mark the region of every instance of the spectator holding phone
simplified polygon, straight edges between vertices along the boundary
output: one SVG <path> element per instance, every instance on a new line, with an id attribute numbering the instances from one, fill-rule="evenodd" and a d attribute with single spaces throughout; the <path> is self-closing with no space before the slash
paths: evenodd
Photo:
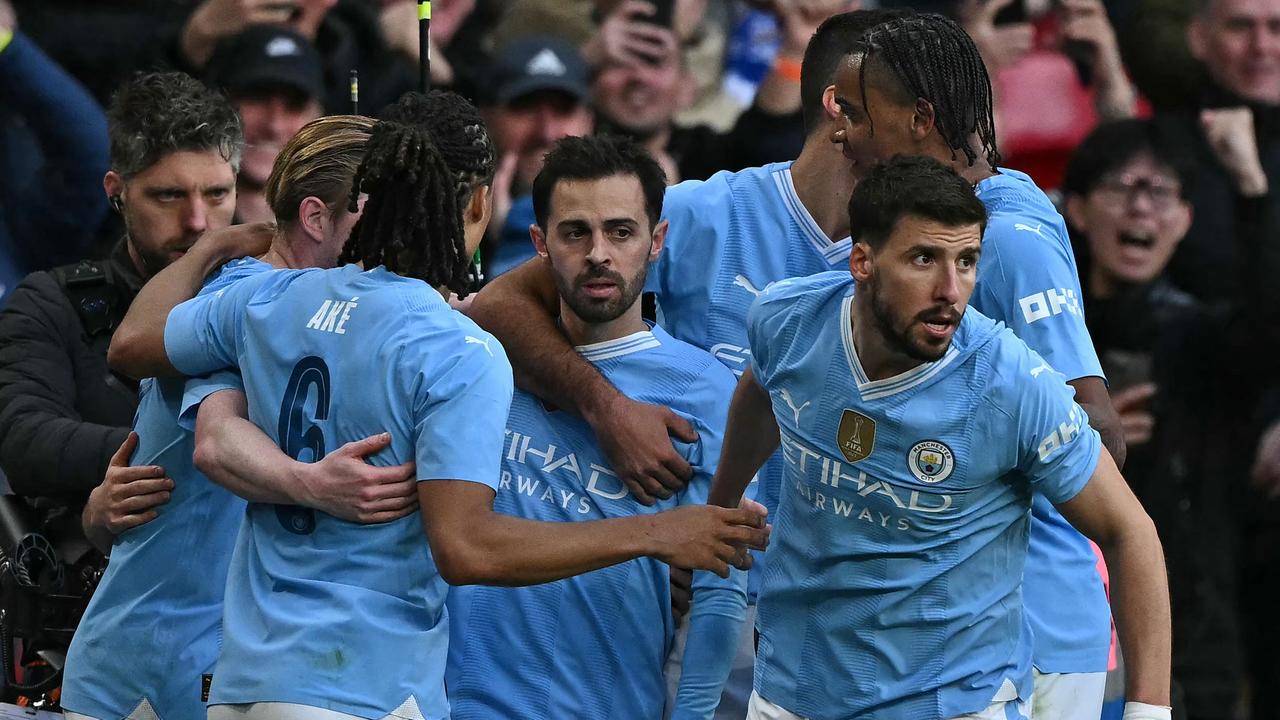
<path id="1" fill-rule="evenodd" d="M 1176 127 L 1147 120 L 1125 120 L 1099 126 L 1072 156 L 1064 184 L 1066 214 L 1076 242 L 1089 329 L 1107 377 L 1129 450 L 1124 474 L 1159 529 L 1169 572 L 1174 626 L 1173 665 L 1175 713 L 1180 705 L 1190 720 L 1226 719 L 1239 698 L 1243 668 L 1236 596 L 1236 565 L 1240 526 L 1233 504 L 1244 486 L 1246 447 L 1242 447 L 1239 376 L 1224 369 L 1236 366 L 1222 306 L 1209 306 L 1173 286 L 1163 272 L 1190 225 L 1193 172 L 1185 138 Z"/>

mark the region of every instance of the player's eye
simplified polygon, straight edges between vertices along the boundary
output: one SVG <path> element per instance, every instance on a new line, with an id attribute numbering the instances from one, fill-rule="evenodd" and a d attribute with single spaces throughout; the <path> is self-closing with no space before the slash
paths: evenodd
<path id="1" fill-rule="evenodd" d="M 227 188 L 215 188 L 208 191 L 206 195 L 210 200 L 219 202 L 229 197 L 231 191 Z"/>
<path id="2" fill-rule="evenodd" d="M 629 228 L 622 226 L 618 226 L 613 229 L 612 234 L 617 239 L 624 240 L 632 237 L 633 233 Z"/>
<path id="3" fill-rule="evenodd" d="M 158 191 L 152 195 L 157 201 L 165 203 L 175 201 L 181 198 L 181 194 L 176 191 Z"/>
<path id="4" fill-rule="evenodd" d="M 926 265 L 931 264 L 933 260 L 932 256 L 926 253 L 917 253 L 912 258 L 913 264 L 920 265 Z"/>

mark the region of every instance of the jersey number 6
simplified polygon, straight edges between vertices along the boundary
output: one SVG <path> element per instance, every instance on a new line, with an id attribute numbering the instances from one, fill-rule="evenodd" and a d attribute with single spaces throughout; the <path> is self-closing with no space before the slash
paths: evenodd
<path id="1" fill-rule="evenodd" d="M 297 363 L 290 376 L 279 413 L 278 438 L 283 451 L 291 458 L 301 461 L 304 451 L 310 451 L 309 463 L 318 461 L 326 455 L 326 444 L 322 429 L 305 416 L 305 407 L 315 388 L 314 420 L 326 420 L 329 414 L 331 394 L 330 371 L 323 359 L 310 355 Z M 312 509 L 294 505 L 276 505 L 276 514 L 283 527 L 293 534 L 306 535 L 312 533 L 316 525 L 315 514 Z"/>

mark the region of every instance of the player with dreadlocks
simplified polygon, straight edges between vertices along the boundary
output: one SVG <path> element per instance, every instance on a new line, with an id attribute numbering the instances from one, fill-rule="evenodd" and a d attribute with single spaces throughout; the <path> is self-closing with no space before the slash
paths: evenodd
<path id="1" fill-rule="evenodd" d="M 449 718 L 443 679 L 448 647 L 446 583 L 524 585 L 560 579 L 644 556 L 728 575 L 730 564 L 749 565 L 745 549 L 766 544 L 763 510 L 685 507 L 665 513 L 584 523 L 540 523 L 493 512 L 513 383 L 510 366 L 499 343 L 444 301 L 448 290 L 465 291 L 467 263 L 489 220 L 494 149 L 474 107 L 451 92 L 406 95 L 372 133 L 352 187 L 351 202 L 367 197 L 342 257 L 364 261 L 331 270 L 284 270 L 247 277 L 215 294 L 198 296 L 167 313 L 164 337 L 168 371 L 191 375 L 237 366 L 242 370 L 249 417 L 257 427 L 241 439 L 239 473 L 285 478 L 337 445 L 386 432 L 390 447 L 369 460 L 380 467 L 414 463 L 419 512 L 378 525 L 360 525 L 277 498 L 250 497 L 228 575 L 221 653 L 211 685 L 209 717 L 214 718 Z M 200 451 L 207 428 L 202 409 L 197 422 L 197 467 L 217 465 Z"/>
<path id="2" fill-rule="evenodd" d="M 840 64 L 824 102 L 842 118 L 832 129 L 831 140 L 841 146 L 857 178 L 896 154 L 925 155 L 949 165 L 972 184 L 989 213 L 971 306 L 1009 326 L 1057 371 L 1063 373 L 1118 466 L 1124 465 L 1124 440 L 1084 319 L 1077 269 L 1064 221 L 1044 193 L 1023 173 L 1001 168 L 993 121 L 991 83 L 975 45 L 957 24 L 939 15 L 919 15 L 888 21 L 869 31 Z M 1101 709 L 1110 642 L 1110 612 L 1091 546 L 1046 499 L 1035 498 L 1023 590 L 1026 613 L 1034 635 L 1035 718 L 1097 718 Z M 1168 705 L 1168 649 L 1151 648 L 1141 662 L 1128 665 L 1129 697 L 1158 705 Z"/>

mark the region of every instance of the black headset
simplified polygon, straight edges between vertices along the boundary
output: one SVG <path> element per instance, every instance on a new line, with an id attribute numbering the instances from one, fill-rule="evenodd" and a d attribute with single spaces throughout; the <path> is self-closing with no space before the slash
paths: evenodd
<path id="1" fill-rule="evenodd" d="M 118 212 L 122 213 L 124 205 L 121 194 L 114 194 L 109 196 L 109 204 Z"/>

